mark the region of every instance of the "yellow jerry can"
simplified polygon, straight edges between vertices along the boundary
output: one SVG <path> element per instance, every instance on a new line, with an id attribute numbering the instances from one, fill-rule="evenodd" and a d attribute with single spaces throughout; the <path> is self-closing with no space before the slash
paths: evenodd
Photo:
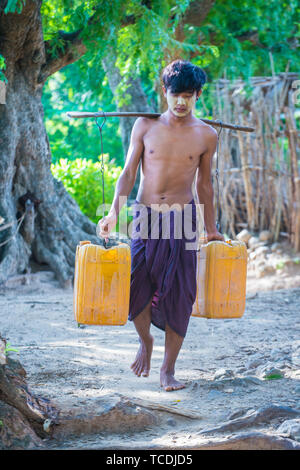
<path id="1" fill-rule="evenodd" d="M 210 318 L 219 318 L 221 319 L 242 317 L 245 309 L 246 293 L 247 259 L 247 249 L 244 242 L 229 240 L 225 242 L 221 241 L 212 241 L 202 245 L 200 251 L 197 252 L 197 293 L 195 302 L 193 306 L 192 316 Z"/>
<path id="2" fill-rule="evenodd" d="M 93 244 L 89 241 L 80 241 L 76 248 L 74 284 L 74 293 L 73 300 L 75 320 L 80 324 L 101 325 L 125 325 L 128 319 L 130 288 L 131 262 L 131 254 L 129 245 L 125 243 L 120 243 L 116 246 L 105 248 L 103 246 Z"/>

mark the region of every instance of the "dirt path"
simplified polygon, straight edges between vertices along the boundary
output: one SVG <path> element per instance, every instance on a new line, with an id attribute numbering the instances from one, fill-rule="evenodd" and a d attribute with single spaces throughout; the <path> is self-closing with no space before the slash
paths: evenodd
<path id="1" fill-rule="evenodd" d="M 39 271 L 30 275 L 30 284 L 4 288 L 0 291 L 1 333 L 18 352 L 11 352 L 11 357 L 19 359 L 27 373 L 28 384 L 33 392 L 53 400 L 60 408 L 89 409 L 122 396 L 168 406 L 180 412 L 193 411 L 199 419 L 191 419 L 178 414 L 164 413 L 165 419 L 158 425 L 150 425 L 139 433 L 127 432 L 99 433 L 51 444 L 56 448 L 135 448 L 172 446 L 191 447 L 207 442 L 207 436 L 235 437 L 241 431 L 264 433 L 268 435 L 282 435 L 278 427 L 284 420 L 293 419 L 299 421 L 297 415 L 276 414 L 276 407 L 288 407 L 299 410 L 300 375 L 299 371 L 300 359 L 299 322 L 300 272 L 284 282 L 292 288 L 271 291 L 272 287 L 278 287 L 278 277 L 271 276 L 263 281 L 249 278 L 246 310 L 242 319 L 217 321 L 192 317 L 184 343 L 177 362 L 176 378 L 186 383 L 186 388 L 176 392 L 164 392 L 159 385 L 159 369 L 162 361 L 164 348 L 164 333 L 152 326 L 152 332 L 155 339 L 151 372 L 149 378 L 137 377 L 129 370 L 137 350 L 137 338 L 134 326 L 130 321 L 124 327 L 103 327 L 89 326 L 78 328 L 73 316 L 73 289 L 62 290 L 50 271 Z M 273 406 L 274 413 L 266 419 L 247 420 L 240 425 L 233 421 L 242 416 L 250 409 L 258 411 Z M 207 434 L 203 431 L 220 425 L 228 420 L 235 425 Z"/>

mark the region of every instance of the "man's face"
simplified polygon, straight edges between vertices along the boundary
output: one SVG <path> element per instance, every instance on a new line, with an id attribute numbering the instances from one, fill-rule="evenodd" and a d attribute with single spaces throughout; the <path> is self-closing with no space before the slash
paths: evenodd
<path id="1" fill-rule="evenodd" d="M 173 93 L 168 89 L 165 93 L 169 109 L 171 110 L 173 114 L 179 117 L 183 117 L 190 113 L 195 107 L 196 102 L 198 97 L 202 93 L 198 91 L 198 96 L 196 91 L 187 91 L 179 93 Z"/>

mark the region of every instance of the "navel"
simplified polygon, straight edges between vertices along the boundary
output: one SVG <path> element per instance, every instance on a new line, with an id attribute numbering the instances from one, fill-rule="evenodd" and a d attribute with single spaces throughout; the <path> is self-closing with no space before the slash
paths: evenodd
<path id="1" fill-rule="evenodd" d="M 154 153 L 154 150 L 150 149 L 150 153 Z"/>
<path id="2" fill-rule="evenodd" d="M 189 156 L 189 159 L 192 160 L 193 158 L 193 156 Z"/>

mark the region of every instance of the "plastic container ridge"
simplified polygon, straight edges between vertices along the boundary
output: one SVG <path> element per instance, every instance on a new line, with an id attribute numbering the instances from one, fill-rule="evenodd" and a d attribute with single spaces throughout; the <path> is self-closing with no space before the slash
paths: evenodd
<path id="1" fill-rule="evenodd" d="M 107 249 L 100 245 L 93 244 L 89 241 L 80 241 L 76 248 L 75 263 L 74 288 L 74 295 L 73 299 L 75 320 L 80 324 L 101 325 L 125 325 L 128 319 L 129 308 L 131 257 L 130 247 L 125 243 L 120 243 L 116 246 Z"/>
<path id="2" fill-rule="evenodd" d="M 212 241 L 201 246 L 201 250 L 197 252 L 197 293 L 195 302 L 193 306 L 192 316 L 210 318 L 235 318 L 242 317 L 245 309 L 246 295 L 247 255 L 247 249 L 244 242 L 228 240 L 230 241 Z"/>

